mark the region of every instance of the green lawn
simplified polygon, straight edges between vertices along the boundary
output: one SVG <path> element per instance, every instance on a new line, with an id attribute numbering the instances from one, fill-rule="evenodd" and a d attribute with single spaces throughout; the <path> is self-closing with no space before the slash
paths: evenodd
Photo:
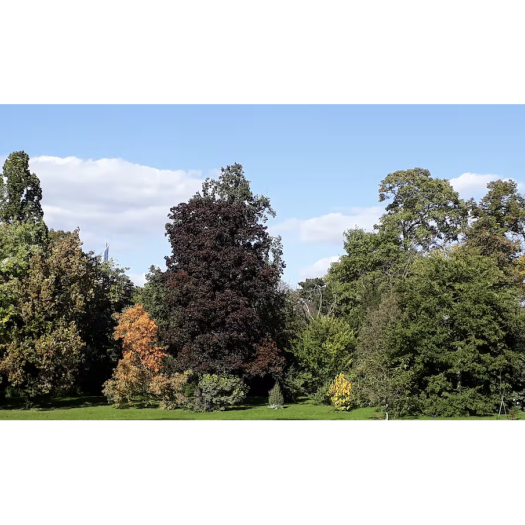
<path id="1" fill-rule="evenodd" d="M 28 410 L 21 409 L 20 404 L 17 400 L 6 400 L 0 407 L 0 420 L 377 420 L 382 418 L 377 409 L 369 408 L 356 409 L 350 412 L 337 412 L 333 407 L 315 405 L 310 399 L 304 399 L 296 404 L 286 405 L 284 409 L 276 410 L 267 408 L 267 398 L 249 398 L 245 405 L 233 408 L 222 412 L 206 413 L 194 413 L 183 410 L 166 411 L 155 408 L 136 408 L 116 409 L 107 405 L 105 398 L 101 397 L 78 397 L 76 398 L 63 398 L 46 401 Z M 469 418 L 467 419 L 494 419 L 507 420 L 509 417 L 496 415 L 491 417 Z M 525 419 L 525 414 L 519 413 L 515 419 Z M 428 417 L 420 417 L 416 419 L 435 419 Z"/>

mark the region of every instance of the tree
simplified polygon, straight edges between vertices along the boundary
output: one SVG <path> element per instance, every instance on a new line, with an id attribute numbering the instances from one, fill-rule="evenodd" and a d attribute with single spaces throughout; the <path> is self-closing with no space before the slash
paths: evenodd
<path id="1" fill-rule="evenodd" d="M 477 218 L 488 217 L 493 218 L 493 225 L 498 228 L 501 232 L 512 234 L 520 237 L 521 241 L 525 240 L 525 198 L 517 192 L 518 184 L 512 180 L 498 180 L 487 183 L 488 194 L 482 198 L 479 204 L 473 206 L 473 217 Z"/>
<path id="2" fill-rule="evenodd" d="M 182 370 L 191 369 L 201 373 L 233 374 L 247 377 L 279 369 L 283 360 L 270 336 L 271 332 L 262 321 L 275 299 L 282 268 L 278 262 L 267 260 L 271 243 L 266 227 L 256 222 L 254 215 L 247 213 L 244 205 L 209 199 L 197 199 L 172 208 L 169 218 L 173 221 L 166 226 L 172 249 L 172 256 L 167 259 L 167 307 L 173 312 L 166 340 L 170 350 L 176 357 Z"/>
<path id="3" fill-rule="evenodd" d="M 0 342 L 5 341 L 6 333 L 12 324 L 12 318 L 15 314 L 18 301 L 18 296 L 16 291 L 18 280 L 28 275 L 31 257 L 42 250 L 38 237 L 38 230 L 32 223 L 0 223 Z"/>
<path id="4" fill-rule="evenodd" d="M 275 218 L 276 214 L 271 206 L 269 197 L 255 194 L 251 191 L 250 182 L 246 179 L 242 165 L 236 163 L 221 169 L 221 173 L 218 179 L 206 179 L 203 184 L 201 193 L 197 193 L 190 201 L 206 200 L 212 202 L 218 201 L 231 205 L 241 206 L 248 222 L 255 224 L 265 224 L 270 216 Z M 283 344 L 282 336 L 284 328 L 285 292 L 279 287 L 264 303 L 259 304 L 258 313 L 270 336 L 275 343 Z M 283 250 L 281 236 L 265 235 L 264 253 L 265 261 L 282 274 L 285 267 L 283 259 Z"/>
<path id="5" fill-rule="evenodd" d="M 405 276 L 416 254 L 414 250 L 406 251 L 402 249 L 397 233 L 391 230 L 383 230 L 371 232 L 367 232 L 360 228 L 354 228 L 345 232 L 345 241 L 344 246 L 346 254 L 341 257 L 339 262 L 332 265 L 325 280 L 333 291 L 337 295 L 338 305 L 337 313 L 345 318 L 356 331 L 358 331 L 368 310 L 378 306 L 384 293 L 393 289 L 399 279 Z"/>
<path id="6" fill-rule="evenodd" d="M 468 213 L 465 203 L 453 189 L 447 180 L 433 179 L 429 171 L 421 168 L 416 168 L 404 171 L 399 171 L 389 174 L 380 184 L 379 196 L 380 203 L 389 199 L 393 199 L 386 207 L 386 212 L 380 219 L 380 230 L 392 230 L 398 234 L 402 245 L 405 249 L 415 249 L 428 251 L 434 248 L 457 240 L 459 234 L 465 225 Z"/>
<path id="7" fill-rule="evenodd" d="M 284 398 L 277 380 L 274 386 L 269 393 L 269 407 L 273 409 L 279 409 L 283 408 L 284 402 Z"/>
<path id="8" fill-rule="evenodd" d="M 202 188 L 202 195 L 199 191 L 189 202 L 203 199 L 212 200 L 220 200 L 223 202 L 234 205 L 234 204 L 245 205 L 245 212 L 249 214 L 252 221 L 266 223 L 268 216 L 275 217 L 277 213 L 272 209 L 269 197 L 258 195 L 254 195 L 251 190 L 250 183 L 245 177 L 242 165 L 236 163 L 225 168 L 221 168 L 221 174 L 218 180 L 207 178 L 204 182 Z"/>
<path id="9" fill-rule="evenodd" d="M 120 268 L 113 259 L 103 262 L 100 255 L 96 256 L 90 251 L 85 256 L 91 271 L 91 277 L 93 281 L 93 295 L 86 304 L 83 315 L 78 323 L 82 338 L 86 345 L 83 351 L 83 357 L 78 376 L 77 384 L 84 393 L 99 395 L 103 384 L 110 377 L 122 353 L 121 342 L 113 337 L 117 322 L 114 316 L 134 304 L 133 299 L 135 292 L 135 286 L 126 274 L 127 268 Z"/>
<path id="10" fill-rule="evenodd" d="M 111 378 L 104 384 L 104 395 L 117 406 L 121 406 L 125 403 L 131 404 L 138 400 L 147 402 L 156 397 L 163 401 L 163 408 L 172 408 L 185 400 L 182 391 L 187 381 L 188 374 L 167 375 L 162 373 L 165 367 L 165 359 L 167 355 L 164 347 L 159 347 L 157 341 L 157 333 L 158 329 L 141 304 L 127 309 L 121 314 L 116 314 L 118 324 L 115 330 L 115 338 L 122 340 L 123 356 L 119 362 Z"/>
<path id="11" fill-rule="evenodd" d="M 353 408 L 352 389 L 350 381 L 341 373 L 336 376 L 329 389 L 329 395 L 332 403 L 336 408 L 338 410 L 349 410 Z"/>
<path id="12" fill-rule="evenodd" d="M 12 152 L 5 161 L 0 179 L 0 221 L 4 223 L 23 222 L 29 222 L 39 227 L 40 234 L 44 239 L 48 233 L 43 219 L 44 214 L 40 202 L 42 198 L 42 192 L 38 177 L 29 171 L 29 157 L 24 151 Z"/>
<path id="13" fill-rule="evenodd" d="M 392 351 L 396 341 L 392 334 L 402 314 L 399 304 L 399 299 L 395 293 L 388 293 L 383 296 L 379 305 L 375 308 L 368 310 L 361 330 L 351 377 L 353 381 L 353 402 L 362 406 L 378 407 L 383 410 L 387 420 L 391 412 L 401 415 L 410 414 L 413 408 L 409 401 L 409 395 L 413 386 L 411 380 L 412 372 L 406 370 L 403 364 L 396 361 Z"/>
<path id="14" fill-rule="evenodd" d="M 159 330 L 159 339 L 164 342 L 165 334 L 169 332 L 169 327 L 171 315 L 170 309 L 167 306 L 166 296 L 167 292 L 166 279 L 166 272 L 163 272 L 159 267 L 151 265 L 149 271 L 146 276 L 146 282 L 140 294 L 140 298 L 145 309 L 154 320 Z"/>
<path id="15" fill-rule="evenodd" d="M 16 296 L 9 320 L 4 326 L 4 331 L 0 347 L 0 372 L 4 374 L 11 385 L 28 397 L 34 397 L 41 394 L 63 393 L 73 386 L 82 357 L 83 341 L 78 327 L 88 301 L 93 297 L 93 275 L 87 259 L 82 251 L 78 231 L 51 246 L 48 252 L 39 248 L 30 259 L 27 271 L 12 281 L 12 290 Z"/>
<path id="16" fill-rule="evenodd" d="M 310 394 L 331 380 L 339 373 L 349 371 L 352 364 L 353 356 L 357 341 L 354 332 L 345 320 L 326 316 L 322 316 L 312 319 L 306 328 L 299 334 L 293 345 L 293 350 L 297 362 L 302 370 L 308 371 L 311 377 Z"/>
<path id="17" fill-rule="evenodd" d="M 334 313 L 337 303 L 337 296 L 334 292 L 331 285 L 326 283 L 323 278 L 314 278 L 312 279 L 307 279 L 303 282 L 299 282 L 299 294 L 304 311 L 309 319 L 323 315 L 330 315 Z"/>
<path id="18" fill-rule="evenodd" d="M 469 203 L 472 223 L 466 230 L 466 241 L 469 246 L 478 249 L 482 255 L 496 258 L 499 267 L 509 270 L 514 266 L 525 237 L 525 198 L 518 193 L 516 184 L 513 180 L 505 181 L 499 180 L 488 183 L 488 192 L 478 204 L 472 199 Z"/>
<path id="19" fill-rule="evenodd" d="M 511 392 L 524 390 L 519 378 L 522 374 L 525 351 L 523 336 L 524 320 L 520 305 L 523 299 L 517 288 L 509 283 L 508 275 L 498 267 L 495 260 L 467 247 L 466 246 L 420 258 L 414 263 L 411 274 L 400 291 L 400 307 L 403 315 L 392 330 L 388 343 L 391 367 L 410 377 L 411 386 L 406 395 L 414 410 L 433 415 L 481 415 L 495 413 L 503 396 L 509 405 Z"/>

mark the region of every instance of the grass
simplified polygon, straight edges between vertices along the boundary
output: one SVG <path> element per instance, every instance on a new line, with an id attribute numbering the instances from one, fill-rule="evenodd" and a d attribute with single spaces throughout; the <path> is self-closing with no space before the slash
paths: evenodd
<path id="1" fill-rule="evenodd" d="M 222 412 L 206 413 L 194 413 L 183 410 L 166 411 L 155 408 L 135 408 L 117 409 L 108 405 L 104 397 L 72 397 L 42 401 L 33 408 L 26 410 L 21 407 L 21 401 L 14 399 L 6 399 L 0 407 L 0 420 L 376 420 L 384 418 L 375 408 L 363 408 L 354 410 L 350 412 L 338 412 L 333 407 L 316 405 L 309 399 L 301 399 L 298 403 L 285 405 L 284 409 L 275 410 L 267 407 L 267 398 L 248 398 L 245 404 Z M 507 416 L 494 415 L 486 417 L 456 418 L 434 418 L 437 419 L 460 419 L 507 420 Z M 525 414 L 520 412 L 516 415 L 516 419 L 525 419 Z M 430 417 L 408 418 L 409 419 L 435 419 Z"/>

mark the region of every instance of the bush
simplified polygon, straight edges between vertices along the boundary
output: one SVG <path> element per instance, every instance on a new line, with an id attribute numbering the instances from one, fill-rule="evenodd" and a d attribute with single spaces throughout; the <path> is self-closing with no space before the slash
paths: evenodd
<path id="1" fill-rule="evenodd" d="M 352 388 L 349 380 L 345 378 L 344 374 L 339 374 L 334 380 L 334 382 L 330 385 L 329 392 L 332 404 L 336 407 L 337 410 L 349 410 L 353 407 L 351 392 Z"/>
<path id="2" fill-rule="evenodd" d="M 292 365 L 281 378 L 282 384 L 282 391 L 286 400 L 293 403 L 297 402 L 298 398 L 301 396 L 306 396 L 316 389 L 311 387 L 315 380 L 312 375 L 311 372 L 303 370 L 299 370 Z"/>
<path id="3" fill-rule="evenodd" d="M 300 368 L 311 373 L 313 379 L 310 394 L 332 380 L 335 375 L 341 371 L 350 370 L 352 363 L 357 342 L 353 331 L 348 323 L 341 319 L 325 316 L 321 316 L 311 320 L 308 326 L 299 334 L 293 345 L 293 352 Z"/>
<path id="4" fill-rule="evenodd" d="M 197 411 L 206 411 L 225 410 L 226 407 L 239 404 L 245 399 L 248 389 L 241 378 L 226 375 L 222 376 L 208 374 L 204 374 L 200 379 L 197 387 L 194 392 L 193 403 L 190 402 L 190 407 Z"/>
<path id="5" fill-rule="evenodd" d="M 183 373 L 177 373 L 169 375 L 159 374 L 153 377 L 150 383 L 150 391 L 151 395 L 158 399 L 160 408 L 169 410 L 184 406 L 187 402 L 187 398 L 185 394 L 187 384 L 192 372 L 185 372 Z"/>
<path id="6" fill-rule="evenodd" d="M 274 386 L 269 393 L 269 407 L 274 409 L 278 409 L 283 408 L 284 398 L 282 393 L 278 382 L 276 382 Z"/>
<path id="7" fill-rule="evenodd" d="M 314 403 L 318 405 L 331 405 L 331 399 L 329 393 L 330 383 L 328 382 L 318 388 L 313 397 Z"/>

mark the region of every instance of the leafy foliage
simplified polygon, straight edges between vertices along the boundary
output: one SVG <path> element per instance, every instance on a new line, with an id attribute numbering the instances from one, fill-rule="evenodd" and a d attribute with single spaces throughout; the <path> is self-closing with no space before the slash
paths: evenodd
<path id="1" fill-rule="evenodd" d="M 380 201 L 392 199 L 386 208 L 386 212 L 380 219 L 380 229 L 398 232 L 403 248 L 408 249 L 414 248 L 428 251 L 442 244 L 446 244 L 457 239 L 466 222 L 468 210 L 464 202 L 453 189 L 447 180 L 439 179 L 433 179 L 429 171 L 421 168 L 416 168 L 404 171 L 397 171 L 388 175 L 381 183 L 379 193 Z"/>
<path id="2" fill-rule="evenodd" d="M 372 232 L 366 232 L 359 227 L 346 231 L 344 247 L 347 254 L 342 256 L 339 262 L 332 265 L 326 279 L 334 293 L 338 295 L 338 307 L 337 311 L 350 325 L 355 330 L 359 330 L 367 311 L 371 308 L 377 308 L 384 293 L 390 291 L 395 287 L 397 280 L 406 274 L 415 256 L 415 252 L 402 249 L 397 232 L 390 230 L 383 230 Z"/>
<path id="3" fill-rule="evenodd" d="M 81 350 L 84 346 L 78 327 L 87 302 L 93 295 L 93 283 L 91 269 L 82 251 L 79 236 L 76 232 L 49 247 L 48 254 L 39 248 L 30 259 L 25 273 L 9 281 L 10 289 L 17 299 L 11 305 L 9 320 L 5 323 L 0 352 L 0 371 L 6 374 L 9 382 L 30 397 L 42 394 L 57 393 L 72 387 L 81 359 Z"/>
<path id="4" fill-rule="evenodd" d="M 329 393 L 332 403 L 336 408 L 338 410 L 350 410 L 353 406 L 353 402 L 351 394 L 352 389 L 350 381 L 341 373 L 335 377 L 335 378 L 329 389 Z"/>
<path id="5" fill-rule="evenodd" d="M 320 315 L 329 316 L 334 313 L 337 303 L 337 296 L 330 283 L 325 282 L 323 278 L 315 278 L 313 279 L 307 279 L 303 282 L 299 282 L 299 296 L 307 318 L 311 319 Z"/>
<path id="6" fill-rule="evenodd" d="M 512 271 L 521 248 L 525 235 L 525 198 L 517 192 L 517 184 L 513 181 L 505 181 L 499 180 L 488 183 L 488 193 L 477 205 L 472 199 L 469 203 L 471 215 L 473 222 L 466 230 L 466 242 L 468 246 L 478 249 L 482 255 L 495 258 L 500 268 Z"/>
<path id="7" fill-rule="evenodd" d="M 11 318 L 16 315 L 16 306 L 18 302 L 18 296 L 16 291 L 19 280 L 28 275 L 31 257 L 36 254 L 42 249 L 35 226 L 30 223 L 16 223 L 0 223 L 0 337 L 4 338 L 7 330 L 12 323 Z"/>
<path id="8" fill-rule="evenodd" d="M 109 400 L 117 406 L 130 405 L 136 402 L 151 402 L 155 400 L 160 402 L 162 408 L 172 409 L 185 403 L 184 388 L 190 375 L 189 373 L 179 374 L 171 374 L 165 370 L 165 359 L 167 355 L 164 348 L 157 345 L 157 328 L 155 324 L 141 305 L 136 305 L 115 316 L 119 322 L 115 330 L 115 339 L 122 339 L 123 351 L 123 358 L 119 361 L 112 378 L 105 383 L 103 392 Z"/>
<path id="9" fill-rule="evenodd" d="M 101 256 L 94 256 L 91 252 L 85 255 L 92 273 L 94 295 L 86 305 L 79 327 L 82 337 L 86 344 L 84 349 L 82 363 L 79 370 L 78 385 L 83 392 L 99 395 L 103 384 L 111 375 L 122 353 L 121 342 L 113 337 L 117 322 L 115 315 L 133 305 L 134 285 L 125 273 L 126 269 L 118 267 L 112 259 L 102 263 Z"/>
<path id="10" fill-rule="evenodd" d="M 146 282 L 140 293 L 140 301 L 144 308 L 154 320 L 159 329 L 159 339 L 164 342 L 164 336 L 169 330 L 170 320 L 171 316 L 170 311 L 167 306 L 166 296 L 167 292 L 166 277 L 166 273 L 162 271 L 159 267 L 152 265 L 146 275 Z"/>
<path id="11" fill-rule="evenodd" d="M 219 189 L 172 208 L 166 228 L 172 248 L 172 256 L 167 259 L 166 283 L 167 289 L 165 307 L 170 313 L 170 320 L 164 338 L 169 350 L 177 359 L 180 371 L 191 369 L 199 373 L 232 374 L 245 377 L 278 372 L 282 369 L 282 360 L 272 338 L 281 322 L 274 317 L 282 298 L 278 285 L 283 266 L 279 252 L 268 233 L 265 225 L 258 223 L 264 208 L 256 198 L 241 203 L 235 197 L 235 186 L 231 189 L 231 172 L 222 172 L 229 177 L 222 180 Z M 224 186 L 229 186 L 234 196 L 229 198 Z"/>
<path id="12" fill-rule="evenodd" d="M 312 383 L 309 389 L 314 391 L 318 388 L 332 379 L 337 373 L 350 370 L 357 341 L 353 331 L 347 322 L 342 319 L 322 316 L 314 319 L 310 322 L 306 329 L 301 332 L 294 344 L 293 350 L 296 358 L 302 369 L 311 373 Z"/>
<path id="13" fill-rule="evenodd" d="M 411 380 L 411 374 L 402 366 L 398 366 L 393 357 L 391 348 L 393 343 L 392 331 L 396 326 L 402 314 L 397 296 L 393 294 L 384 296 L 378 308 L 369 310 L 361 331 L 359 343 L 357 347 L 355 365 L 351 375 L 353 383 L 353 395 L 357 405 L 379 407 L 385 412 L 387 419 L 389 412 L 410 414 L 413 408 L 406 399 L 412 385 Z"/>
<path id="14" fill-rule="evenodd" d="M 408 396 L 415 408 L 428 414 L 449 415 L 490 414 L 497 409 L 502 396 L 507 396 L 516 386 L 516 379 L 523 362 L 523 315 L 516 289 L 510 286 L 506 275 L 492 258 L 484 257 L 475 250 L 460 248 L 447 253 L 435 254 L 417 261 L 402 293 L 401 304 L 403 314 L 391 340 L 392 363 L 403 371 L 403 375 L 410 375 L 411 388 Z"/>
<path id="15" fill-rule="evenodd" d="M 9 224 L 14 222 L 34 224 L 40 240 L 42 243 L 47 236 L 47 228 L 43 220 L 44 214 L 40 202 L 42 198 L 42 192 L 38 177 L 29 171 L 29 157 L 24 151 L 18 151 L 10 154 L 5 161 L 0 179 L 0 222 Z"/>
<path id="16" fill-rule="evenodd" d="M 207 411 L 224 410 L 228 407 L 239 404 L 245 399 L 248 389 L 242 379 L 237 377 L 225 375 L 220 376 L 216 374 L 203 374 L 199 381 L 194 393 L 193 408 L 195 410 Z"/>

